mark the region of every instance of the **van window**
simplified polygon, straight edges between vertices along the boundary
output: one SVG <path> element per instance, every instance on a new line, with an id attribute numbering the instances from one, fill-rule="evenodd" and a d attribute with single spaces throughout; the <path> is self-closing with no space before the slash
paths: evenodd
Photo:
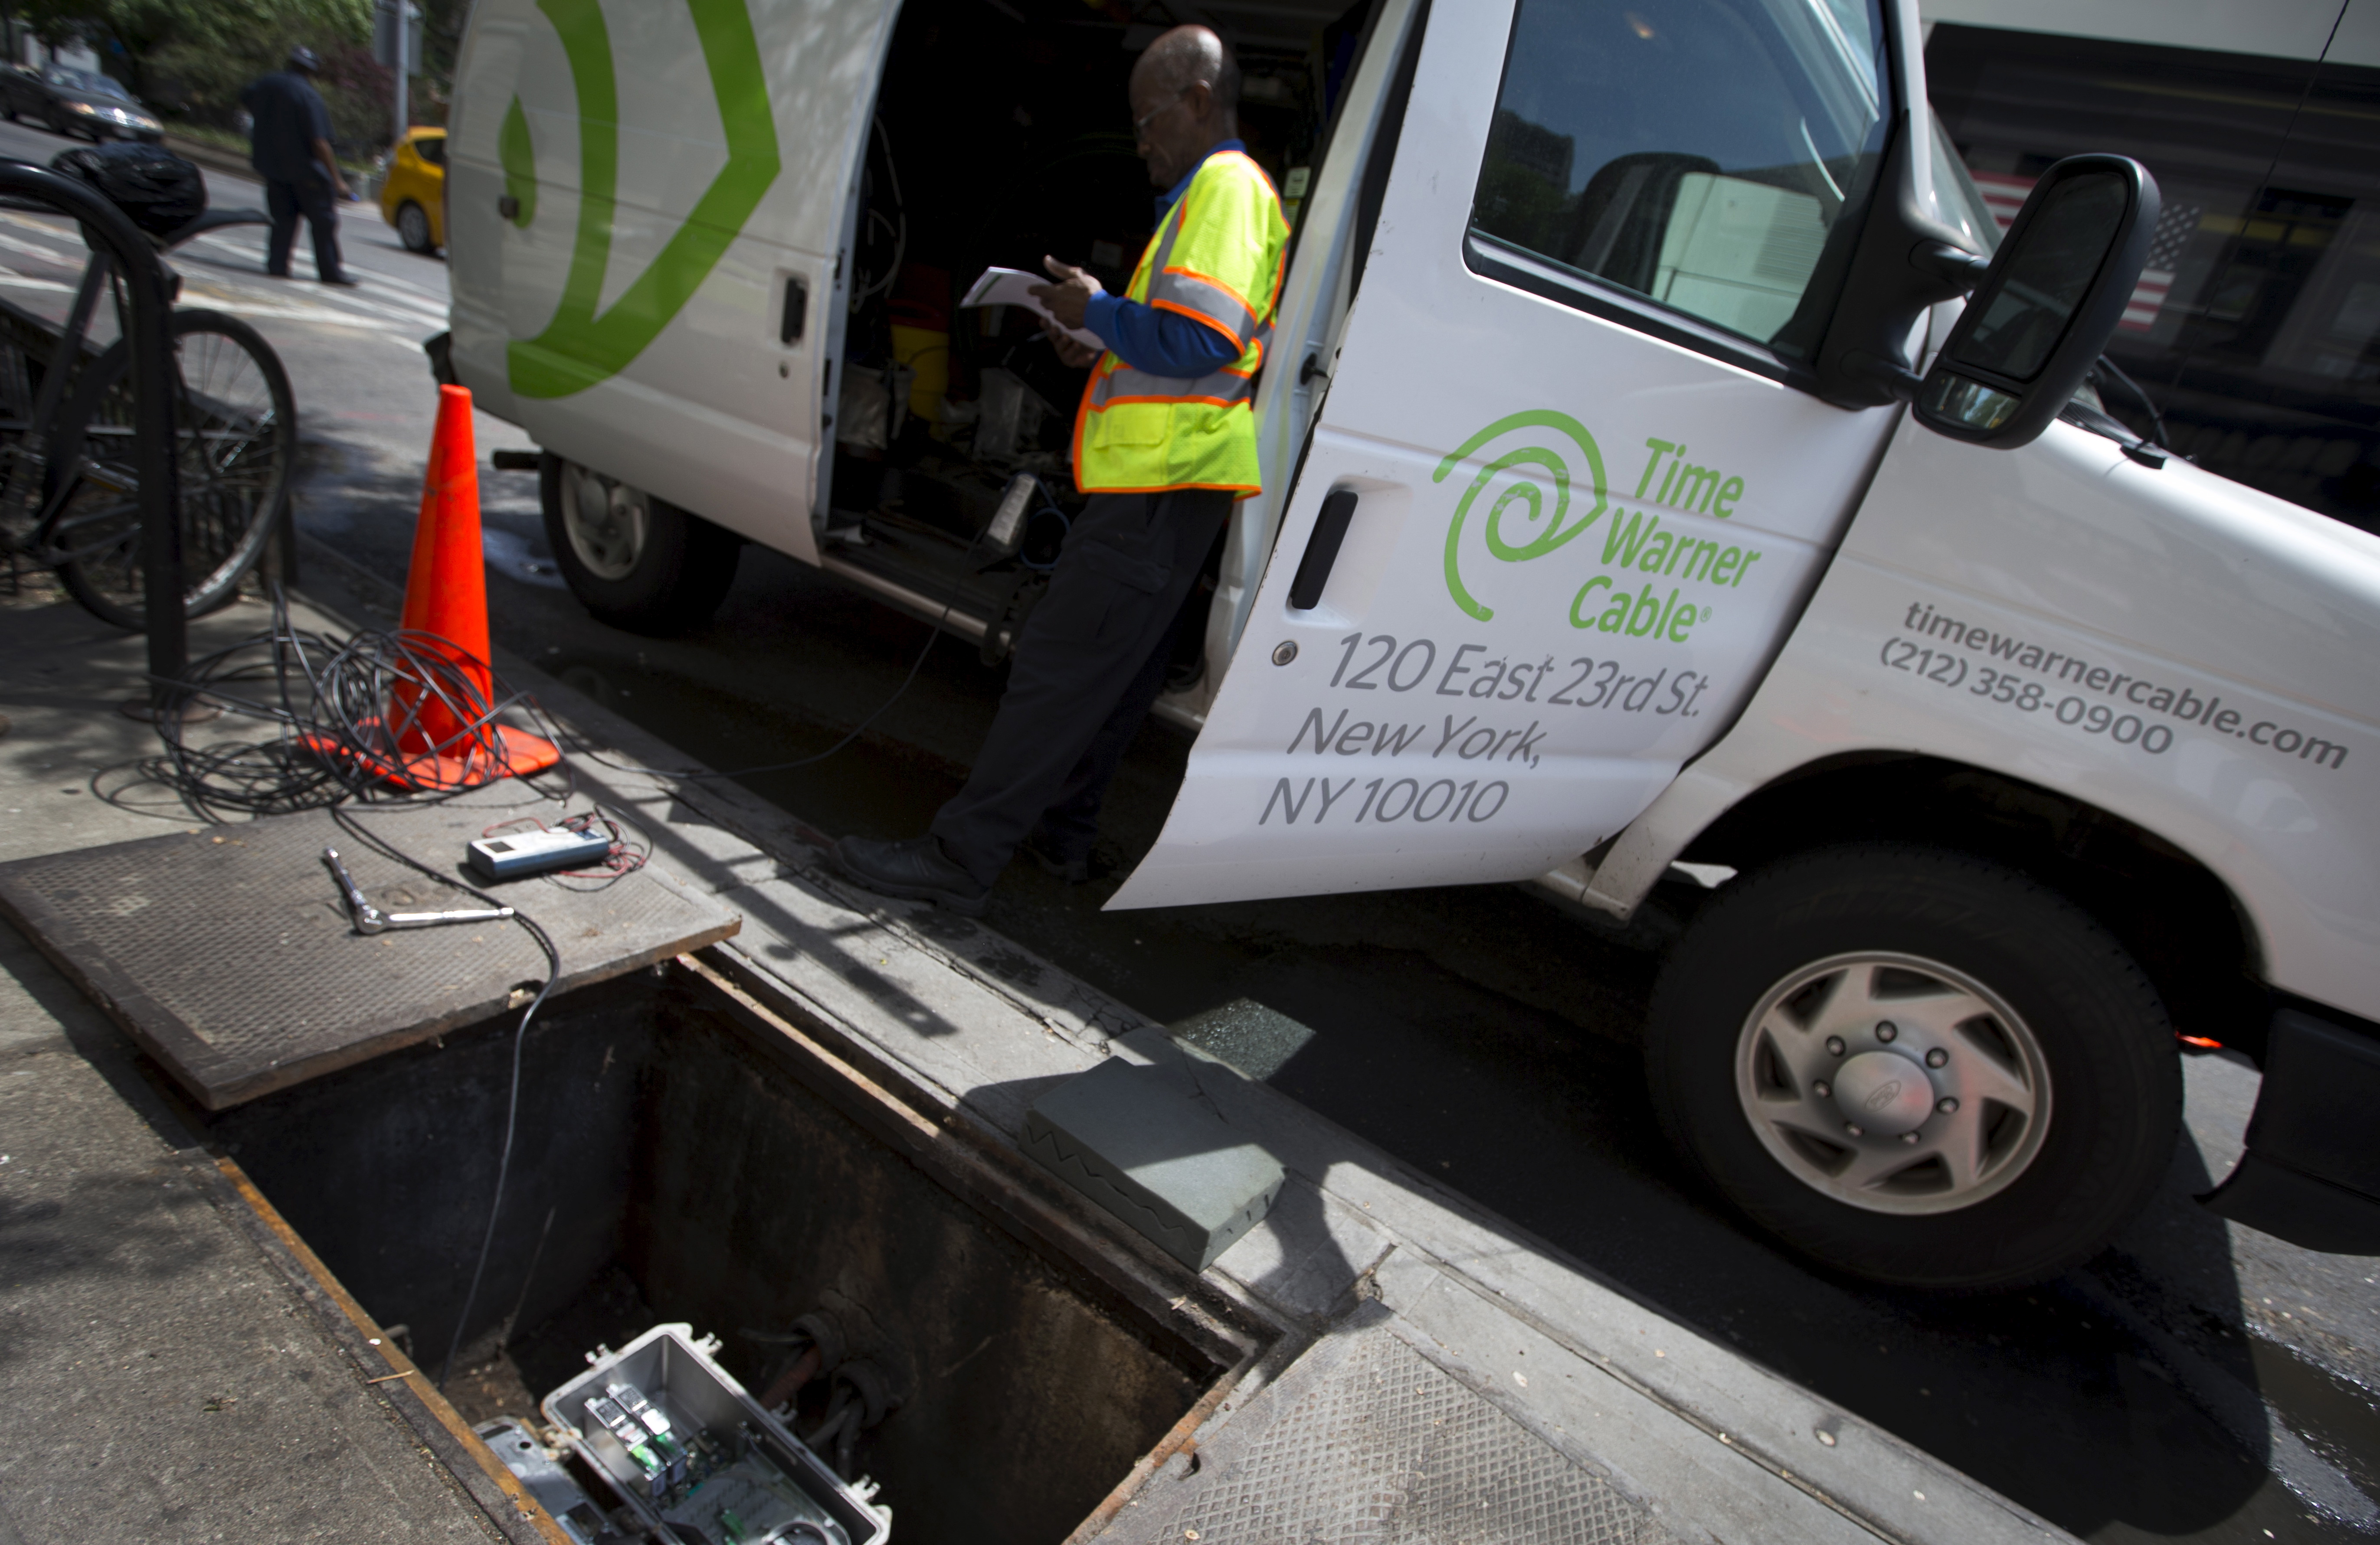
<path id="1" fill-rule="evenodd" d="M 1888 86 L 1882 61 L 1883 20 L 1872 0 L 1521 0 L 1474 205 L 1472 232 L 1799 359 L 1813 348 L 1833 298 L 1819 280 L 1831 235 L 1854 231 L 1880 154 Z"/>

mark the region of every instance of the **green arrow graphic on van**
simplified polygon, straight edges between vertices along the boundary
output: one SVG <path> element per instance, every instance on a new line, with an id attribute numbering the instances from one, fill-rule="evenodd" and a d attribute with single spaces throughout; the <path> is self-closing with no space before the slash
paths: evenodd
<path id="1" fill-rule="evenodd" d="M 1582 456 L 1594 506 L 1573 524 L 1564 526 L 1573 475 L 1560 451 L 1532 444 L 1512 450 L 1484 466 L 1463 494 L 1451 519 L 1445 546 L 1444 574 L 1451 597 L 1468 614 L 1484 622 L 1495 614 L 1469 592 L 1460 572 L 1460 549 L 1464 524 L 1478 495 L 1499 477 L 1517 467 L 1535 467 L 1553 484 L 1554 507 L 1549 515 L 1544 509 L 1544 491 L 1535 476 L 1516 476 L 1489 509 L 1482 529 L 1490 554 L 1504 561 L 1523 561 L 1542 557 L 1561 547 L 1595 524 L 1607 508 L 1605 470 L 1593 438 L 1576 419 L 1555 410 L 1533 410 L 1512 414 L 1489 424 L 1444 458 L 1433 474 L 1433 481 L 1444 481 L 1452 470 L 1490 441 L 1519 428 L 1547 428 L 1568 438 Z M 1536 528 L 1527 540 L 1516 544 L 1505 539 L 1500 523 L 1509 507 L 1518 501 L 1527 504 L 1526 521 Z"/>
<path id="2" fill-rule="evenodd" d="M 499 164 L 504 174 L 506 195 L 516 201 L 511 220 L 518 228 L 527 229 L 534 221 L 537 199 L 533 142 L 520 99 L 515 95 L 509 105 L 499 132 Z"/>
<path id="3" fill-rule="evenodd" d="M 613 53 L 598 0 L 537 0 L 559 34 L 575 80 L 580 146 L 580 197 L 574 250 L 556 314 L 540 334 L 508 345 L 508 379 L 516 394 L 545 400 L 573 394 L 614 375 L 647 347 L 707 278 L 777 175 L 782 166 L 758 45 L 744 0 L 687 0 L 718 105 L 728 151 L 726 164 L 646 270 L 600 315 L 596 309 L 610 260 L 618 167 L 618 108 Z"/>

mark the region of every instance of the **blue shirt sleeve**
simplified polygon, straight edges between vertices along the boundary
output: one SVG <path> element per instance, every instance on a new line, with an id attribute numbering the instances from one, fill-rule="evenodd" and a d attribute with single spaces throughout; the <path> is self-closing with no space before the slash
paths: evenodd
<path id="1" fill-rule="evenodd" d="M 1164 311 L 1104 292 L 1087 302 L 1084 325 L 1131 368 L 1163 377 L 1187 380 L 1200 378 L 1232 363 L 1243 352 L 1214 328 L 1171 311 Z"/>

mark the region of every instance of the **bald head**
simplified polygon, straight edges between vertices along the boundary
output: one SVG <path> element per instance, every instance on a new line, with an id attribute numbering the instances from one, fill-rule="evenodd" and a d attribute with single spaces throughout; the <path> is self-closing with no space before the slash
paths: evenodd
<path id="1" fill-rule="evenodd" d="M 1238 137 L 1235 111 L 1240 89 L 1240 72 L 1228 46 L 1214 31 L 1202 26 L 1184 25 L 1164 32 L 1139 56 L 1131 74 L 1129 94 L 1138 145 L 1155 187 L 1169 187 L 1195 167 L 1217 143 Z"/>
<path id="2" fill-rule="evenodd" d="M 1132 73 L 1132 85 L 1135 90 L 1146 80 L 1168 94 L 1179 93 L 1197 83 L 1205 83 L 1216 103 L 1227 113 L 1235 112 L 1240 89 L 1240 73 L 1229 48 L 1216 33 L 1204 26 L 1182 25 L 1164 32 L 1142 54 Z"/>

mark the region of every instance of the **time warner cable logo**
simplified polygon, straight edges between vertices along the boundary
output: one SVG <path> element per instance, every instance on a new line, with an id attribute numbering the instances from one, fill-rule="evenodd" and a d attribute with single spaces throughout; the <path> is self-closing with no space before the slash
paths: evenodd
<path id="1" fill-rule="evenodd" d="M 1511 475 L 1485 515 L 1481 530 L 1489 554 L 1506 562 L 1528 561 L 1559 549 L 1592 526 L 1608 509 L 1604 466 L 1594 439 L 1577 420 L 1556 410 L 1539 409 L 1512 414 L 1490 423 L 1441 460 L 1432 477 L 1442 483 L 1453 469 L 1492 441 L 1520 428 L 1546 428 L 1568 441 L 1586 475 L 1592 506 L 1567 525 L 1574 476 L 1561 450 L 1539 443 L 1525 444 L 1485 464 L 1460 498 L 1449 525 L 1444 561 L 1445 579 L 1451 597 L 1464 612 L 1482 622 L 1492 620 L 1495 611 L 1474 597 L 1461 573 L 1461 549 L 1465 525 L 1481 493 Z M 1507 537 L 1503 520 L 1516 502 L 1525 504 L 1525 540 L 1515 542 Z M 1547 512 L 1545 483 L 1550 481 L 1554 507 Z"/>
<path id="2" fill-rule="evenodd" d="M 1603 540 L 1594 559 L 1604 571 L 1586 578 L 1567 610 L 1572 628 L 1684 645 L 1692 628 L 1711 619 L 1713 608 L 1695 587 L 1715 591 L 1739 586 L 1764 555 L 1747 544 L 1707 535 L 1709 525 L 1663 529 L 1670 513 L 1729 520 L 1745 491 L 1744 478 L 1685 462 L 1683 445 L 1652 437 L 1644 442 L 1652 454 L 1638 483 L 1633 512 L 1613 505 L 1608 492 L 1604 462 L 1595 439 L 1575 418 L 1555 410 L 1536 409 L 1510 415 L 1491 422 L 1446 456 L 1432 476 L 1439 483 L 1493 442 L 1524 431 L 1541 431 L 1481 465 L 1455 502 L 1446 533 L 1442 570 L 1449 596 L 1466 615 L 1484 623 L 1497 616 L 1472 584 L 1490 571 L 1464 572 L 1466 544 L 1502 562 L 1525 562 L 1548 556 L 1600 525 Z"/>

